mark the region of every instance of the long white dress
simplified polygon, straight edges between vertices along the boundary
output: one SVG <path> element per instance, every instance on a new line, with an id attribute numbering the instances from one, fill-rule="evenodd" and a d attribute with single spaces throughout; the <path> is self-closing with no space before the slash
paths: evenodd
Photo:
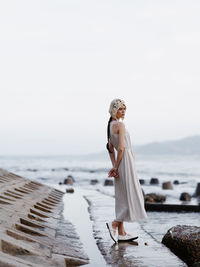
<path id="1" fill-rule="evenodd" d="M 115 193 L 115 205 L 116 221 L 120 221 L 133 222 L 141 220 L 147 219 L 147 216 L 144 205 L 144 199 L 141 187 L 136 172 L 135 165 L 135 161 L 132 152 L 132 147 L 131 143 L 130 136 L 127 130 L 125 128 L 124 147 L 124 152 L 118 169 L 119 177 L 114 179 Z M 110 126 L 110 140 L 116 150 L 118 149 L 118 134 L 112 133 L 112 126 L 115 121 L 111 121 Z"/>

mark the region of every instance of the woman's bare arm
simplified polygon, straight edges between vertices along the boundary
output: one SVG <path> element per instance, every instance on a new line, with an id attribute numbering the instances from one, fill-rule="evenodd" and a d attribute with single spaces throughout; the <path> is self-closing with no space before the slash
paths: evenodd
<path id="1" fill-rule="evenodd" d="M 111 158 L 112 166 L 114 167 L 116 159 L 115 161 L 115 152 L 114 147 L 110 141 L 109 142 L 109 149 L 112 153 L 109 152 L 110 160 Z"/>
<path id="2" fill-rule="evenodd" d="M 109 171 L 108 176 L 109 177 L 113 177 L 117 178 L 118 176 L 118 168 L 120 163 L 123 156 L 124 150 L 124 139 L 125 127 L 123 123 L 121 122 L 120 121 L 118 125 L 118 129 L 119 133 L 118 131 L 119 137 L 118 135 L 119 140 L 118 147 L 117 158 L 115 161 L 115 157 L 113 161 L 112 160 L 114 158 L 111 158 L 112 164 L 113 162 L 114 164 L 113 168 Z M 111 154 L 110 157 L 112 157 Z M 114 151 L 114 148 L 113 149 Z"/>
<path id="3" fill-rule="evenodd" d="M 119 122 L 119 139 L 118 148 L 117 159 L 114 166 L 115 169 L 118 170 L 119 165 L 123 156 L 124 150 L 124 141 L 125 127 L 123 123 L 121 122 Z"/>

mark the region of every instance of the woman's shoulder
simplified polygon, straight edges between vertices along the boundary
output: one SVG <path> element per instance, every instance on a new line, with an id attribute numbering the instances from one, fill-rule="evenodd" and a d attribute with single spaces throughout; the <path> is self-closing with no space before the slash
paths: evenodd
<path id="1" fill-rule="evenodd" d="M 120 133 L 118 132 L 120 131 L 124 131 L 125 129 L 125 124 L 124 123 L 120 121 L 117 121 L 113 123 L 112 132 L 116 134 Z"/>
<path id="2" fill-rule="evenodd" d="M 125 129 L 125 125 L 124 122 L 120 121 L 118 123 L 118 127 L 122 129 Z"/>
<path id="3" fill-rule="evenodd" d="M 111 122 L 118 126 L 122 127 L 126 127 L 125 126 L 124 122 L 120 121 L 113 121 Z"/>

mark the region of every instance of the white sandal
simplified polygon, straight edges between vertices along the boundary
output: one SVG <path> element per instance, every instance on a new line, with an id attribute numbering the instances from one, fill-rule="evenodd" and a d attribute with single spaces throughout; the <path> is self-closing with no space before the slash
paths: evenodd
<path id="1" fill-rule="evenodd" d="M 118 242 L 132 241 L 138 238 L 138 236 L 135 237 L 129 234 L 125 234 L 127 235 L 118 235 Z"/>

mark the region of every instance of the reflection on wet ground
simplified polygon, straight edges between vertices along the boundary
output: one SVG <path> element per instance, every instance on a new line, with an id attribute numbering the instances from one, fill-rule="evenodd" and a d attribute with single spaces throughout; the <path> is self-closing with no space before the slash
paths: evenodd
<path id="1" fill-rule="evenodd" d="M 123 267 L 129 266 L 132 267 L 159 267 L 163 266 L 168 267 L 182 267 L 187 265 L 174 255 L 171 251 L 158 241 L 149 234 L 140 224 L 136 223 L 126 223 L 125 226 L 127 232 L 140 237 L 135 241 L 129 242 L 125 242 L 114 244 L 110 236 L 106 227 L 106 222 L 111 221 L 114 217 L 114 200 L 112 197 L 104 195 L 98 192 L 92 191 L 86 191 L 84 195 L 89 204 L 89 208 L 90 218 L 93 222 L 93 231 L 94 237 L 101 252 L 108 266 Z"/>

